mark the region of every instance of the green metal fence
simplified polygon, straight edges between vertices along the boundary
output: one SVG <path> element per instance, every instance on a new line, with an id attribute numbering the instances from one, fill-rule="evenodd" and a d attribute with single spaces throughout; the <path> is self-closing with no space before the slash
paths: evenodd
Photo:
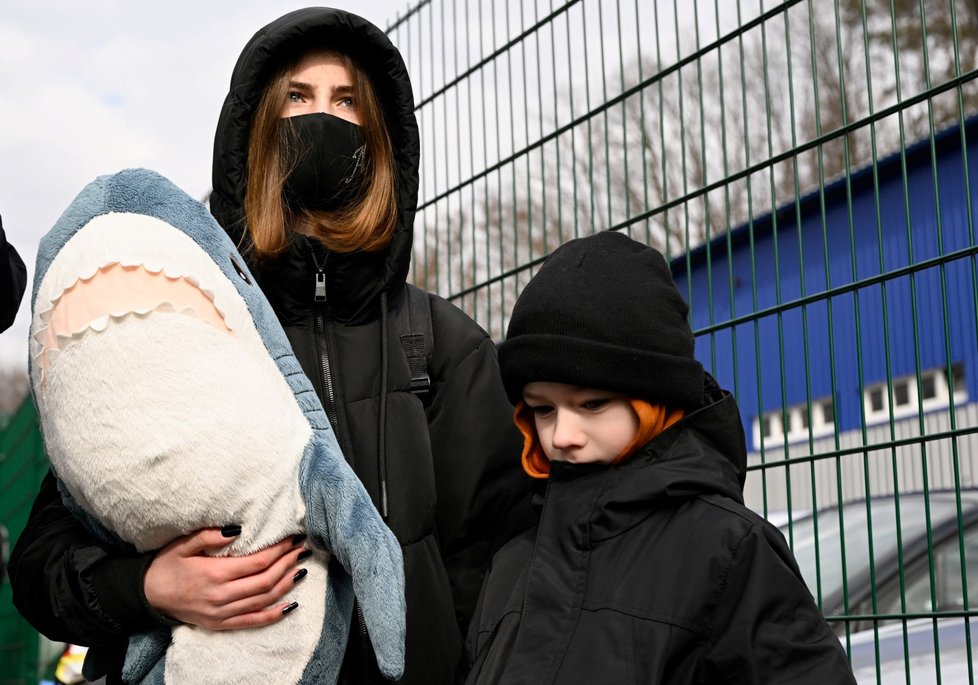
<path id="1" fill-rule="evenodd" d="M 48 468 L 36 415 L 31 399 L 27 397 L 13 416 L 0 417 L 0 524 L 7 530 L 9 548 L 13 546 L 24 526 L 41 480 Z M 39 683 L 42 677 L 49 675 L 59 647 L 41 637 L 20 615 L 12 605 L 10 583 L 5 577 L 0 586 L 0 685 L 25 685 Z M 5 549 L 1 551 L 5 561 L 10 550 Z"/>
<path id="2" fill-rule="evenodd" d="M 664 250 L 689 301 L 700 360 L 739 400 L 751 453 L 747 504 L 781 524 L 815 596 L 847 647 L 860 683 L 976 682 L 971 626 L 978 597 L 978 325 L 978 273 L 972 171 L 978 163 L 978 3 L 973 0 L 687 0 L 431 0 L 417 4 L 389 26 L 414 78 L 423 149 L 421 197 L 413 279 L 463 307 L 496 337 L 501 337 L 516 296 L 547 254 L 566 239 L 600 230 L 619 230 Z"/>

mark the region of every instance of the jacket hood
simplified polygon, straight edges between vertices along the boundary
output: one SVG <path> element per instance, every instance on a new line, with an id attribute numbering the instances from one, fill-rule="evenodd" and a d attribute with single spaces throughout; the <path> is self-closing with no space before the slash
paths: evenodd
<path id="1" fill-rule="evenodd" d="M 244 223 L 243 203 L 247 172 L 247 145 L 250 126 L 265 85 L 280 67 L 312 48 L 333 49 L 350 54 L 369 76 L 380 101 L 392 143 L 397 173 L 398 224 L 388 249 L 373 255 L 331 255 L 327 279 L 341 278 L 345 283 L 329 283 L 330 290 L 350 300 L 339 305 L 348 318 L 355 318 L 382 292 L 394 292 L 404 284 L 410 264 L 418 190 L 420 148 L 413 93 L 408 73 L 401 55 L 381 29 L 359 16 L 337 9 L 312 7 L 290 12 L 259 30 L 245 46 L 232 73 L 229 92 L 222 107 L 215 136 L 210 207 L 218 221 L 239 245 L 248 238 Z M 279 259 L 261 268 L 259 278 L 278 311 L 287 319 L 301 314 L 300 310 L 311 306 L 312 294 L 308 272 L 314 268 L 306 240 L 297 237 Z M 302 278 L 301 297 L 295 297 L 293 278 Z"/>
<path id="2" fill-rule="evenodd" d="M 732 395 L 719 387 L 707 374 L 704 405 L 652 440 L 627 461 L 613 468 L 601 465 L 553 464 L 550 478 L 552 485 L 593 472 L 604 472 L 606 479 L 594 503 L 591 531 L 592 541 L 613 536 L 643 520 L 652 510 L 666 506 L 674 506 L 677 501 L 705 495 L 721 495 L 742 504 L 747 458 L 745 438 L 738 408 Z"/>

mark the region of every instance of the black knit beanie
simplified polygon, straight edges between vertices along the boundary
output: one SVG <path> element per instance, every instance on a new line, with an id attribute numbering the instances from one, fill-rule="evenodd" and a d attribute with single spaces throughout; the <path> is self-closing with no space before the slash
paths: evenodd
<path id="1" fill-rule="evenodd" d="M 704 389 L 704 369 L 693 356 L 694 340 L 687 318 L 688 307 L 676 287 L 665 259 L 659 252 L 620 233 L 606 231 L 565 243 L 550 255 L 517 299 L 499 356 L 502 377 L 508 397 L 514 405 L 521 399 L 523 386 L 536 380 L 609 390 L 672 407 L 693 408 L 701 405 Z"/>

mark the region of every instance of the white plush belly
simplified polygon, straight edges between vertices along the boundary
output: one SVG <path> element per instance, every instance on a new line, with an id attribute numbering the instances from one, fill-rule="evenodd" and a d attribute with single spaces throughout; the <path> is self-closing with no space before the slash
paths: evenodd
<path id="1" fill-rule="evenodd" d="M 175 537 L 207 527 L 238 523 L 243 533 L 219 554 L 249 554 L 304 529 L 305 511 L 299 488 L 299 464 L 312 431 L 275 364 L 244 353 L 233 337 L 184 314 L 156 312 L 110 322 L 102 332 L 91 331 L 64 348 L 52 365 L 45 395 L 49 403 L 45 436 L 53 465 L 83 508 L 140 550 L 158 549 Z M 166 658 L 166 683 L 234 684 L 297 683 L 315 648 L 324 626 L 328 555 L 318 552 L 301 564 L 309 572 L 283 602 L 299 601 L 299 608 L 274 625 L 252 630 L 211 631 L 191 626 L 176 627 Z"/>
<path id="2" fill-rule="evenodd" d="M 102 332 L 90 331 L 60 352 L 48 375 L 45 439 L 53 465 L 82 507 L 140 550 L 157 549 L 175 537 L 204 527 L 238 523 L 245 531 L 233 551 L 240 553 L 270 544 L 300 528 L 305 515 L 298 489 L 298 464 L 312 432 L 285 381 L 271 359 L 246 354 L 235 338 L 183 314 L 155 312 L 110 322 Z"/>

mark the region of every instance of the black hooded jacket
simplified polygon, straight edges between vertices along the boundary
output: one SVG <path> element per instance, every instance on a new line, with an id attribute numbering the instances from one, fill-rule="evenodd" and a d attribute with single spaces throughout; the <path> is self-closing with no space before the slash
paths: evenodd
<path id="1" fill-rule="evenodd" d="M 23 261 L 13 246 L 8 243 L 0 219 L 0 332 L 4 331 L 13 323 L 26 286 L 26 269 Z"/>
<path id="2" fill-rule="evenodd" d="M 741 493 L 747 457 L 738 410 L 732 396 L 713 388 L 710 403 L 662 433 L 629 460 L 615 467 L 553 463 L 538 530 L 514 539 L 495 556 L 468 636 L 467 651 L 471 670 L 468 683 L 546 684 L 553 683 L 685 685 L 731 683 L 854 684 L 842 645 L 819 612 L 779 531 L 744 506 Z"/>
<path id="3" fill-rule="evenodd" d="M 518 469 L 519 437 L 500 381 L 494 345 L 485 332 L 460 310 L 440 297 L 429 295 L 434 347 L 428 365 L 431 388 L 423 397 L 409 391 L 411 376 L 400 340 L 404 313 L 417 198 L 420 149 L 410 81 L 400 55 L 381 31 L 356 15 L 324 8 L 309 8 L 287 14 L 256 33 L 239 58 L 216 130 L 210 211 L 247 253 L 243 209 L 248 130 L 264 84 L 280 67 L 313 46 L 347 51 L 368 73 L 380 100 L 392 140 L 397 172 L 398 226 L 387 250 L 379 253 L 329 254 L 320 251 L 317 260 L 326 264 L 327 302 L 314 302 L 316 268 L 309 239 L 296 236 L 280 259 L 252 267 L 332 421 L 344 453 L 403 546 L 407 597 L 407 661 L 402 683 L 450 683 L 462 652 L 462 632 L 470 617 L 488 561 L 499 546 L 531 521 L 528 480 Z M 84 644 L 115 639 L 160 624 L 142 595 L 141 578 L 149 559 L 124 557 L 96 546 L 65 514 L 49 477 L 12 558 L 16 605 L 47 636 Z M 368 645 L 353 626 L 344 677 L 347 682 L 367 682 L 361 668 L 377 669 Z"/>
<path id="4" fill-rule="evenodd" d="M 298 358 L 317 389 L 349 461 L 383 513 L 385 491 L 389 524 L 403 545 L 408 597 L 408 658 L 404 682 L 433 683 L 445 682 L 459 652 L 454 617 L 464 626 L 468 622 L 490 553 L 529 518 L 528 483 L 518 470 L 519 437 L 511 421 L 512 410 L 502 390 L 492 340 L 461 311 L 437 296 L 430 295 L 434 349 L 429 365 L 432 387 L 428 398 L 411 394 L 409 369 L 400 342 L 399 320 L 405 313 L 418 184 L 420 150 L 412 89 L 402 58 L 384 34 L 360 18 L 343 12 L 309 8 L 288 14 L 259 32 L 246 46 L 234 70 L 229 93 L 219 119 L 214 150 L 212 213 L 231 235 L 240 239 L 248 130 L 264 84 L 277 68 L 313 46 L 336 48 L 351 55 L 370 78 L 381 104 L 393 147 L 397 177 L 398 224 L 388 249 L 380 253 L 314 254 L 310 241 L 298 235 L 280 259 L 254 267 L 259 283 L 275 309 Z M 313 301 L 317 264 L 325 264 L 326 303 Z"/>

